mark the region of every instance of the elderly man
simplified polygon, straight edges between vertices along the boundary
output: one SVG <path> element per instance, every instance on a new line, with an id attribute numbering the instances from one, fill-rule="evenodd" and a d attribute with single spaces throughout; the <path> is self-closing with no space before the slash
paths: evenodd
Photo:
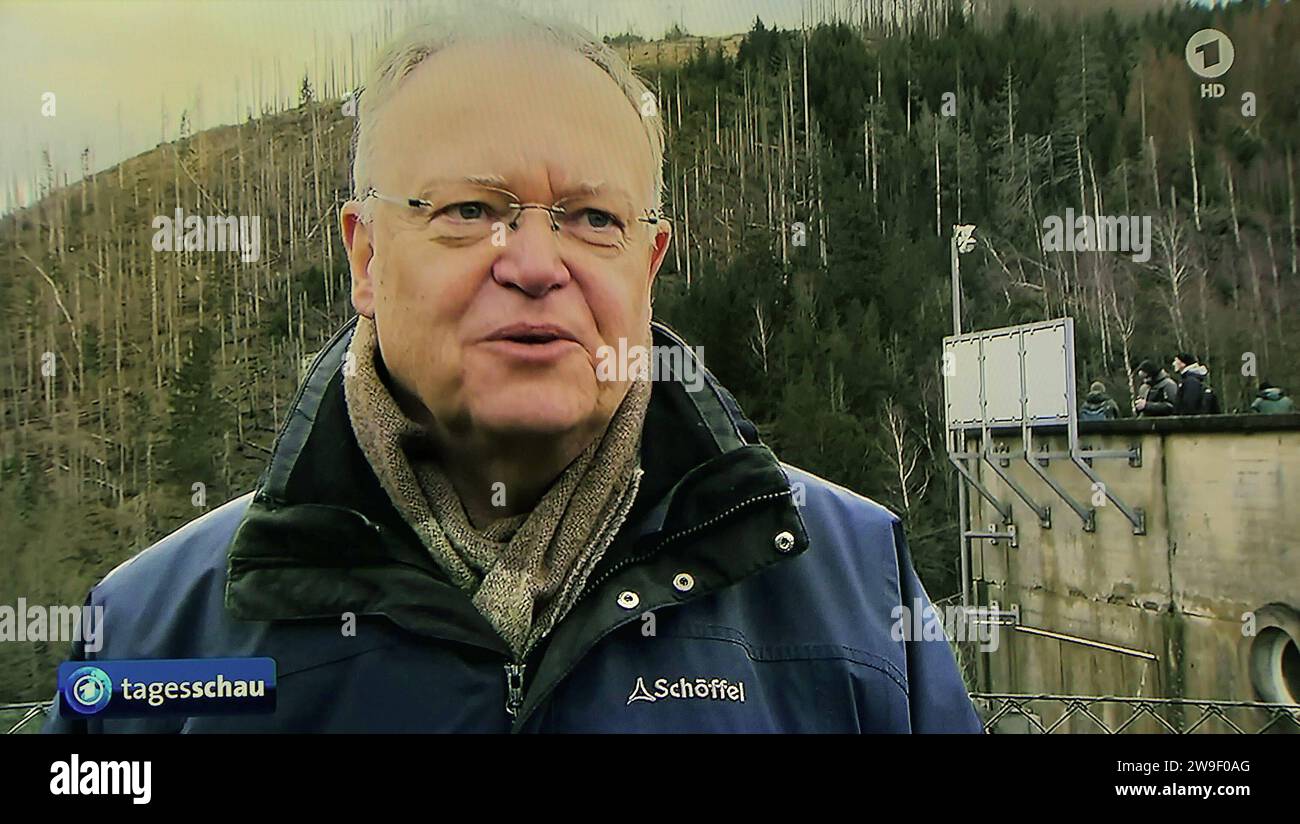
<path id="1" fill-rule="evenodd" d="M 340 213 L 357 315 L 319 354 L 298 394 L 258 489 L 187 526 L 113 572 L 91 592 L 90 603 L 106 607 L 106 644 L 96 659 L 270 657 L 278 668 L 274 713 L 50 720 L 52 730 L 125 731 L 980 731 L 946 638 L 911 565 L 897 517 L 867 499 L 777 461 L 728 393 L 706 373 L 701 386 L 687 385 L 679 357 L 652 371 L 600 368 L 611 353 L 649 346 L 690 358 L 686 345 L 651 319 L 651 286 L 667 251 L 671 226 L 661 214 L 663 133 L 650 92 L 603 44 L 568 26 L 499 19 L 416 28 L 385 53 L 360 100 L 352 198 Z"/>

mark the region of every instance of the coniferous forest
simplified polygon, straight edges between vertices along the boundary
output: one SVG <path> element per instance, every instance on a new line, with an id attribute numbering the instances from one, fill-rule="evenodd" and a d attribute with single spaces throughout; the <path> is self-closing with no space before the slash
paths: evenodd
<path id="1" fill-rule="evenodd" d="M 957 485 L 944 457 L 941 339 L 952 331 L 948 240 L 954 224 L 975 224 L 977 248 L 962 257 L 965 330 L 1067 316 L 1075 318 L 1080 390 L 1101 379 L 1125 411 L 1132 401 L 1131 363 L 1187 350 L 1199 355 L 1227 412 L 1246 410 L 1262 380 L 1300 390 L 1297 158 L 1300 111 L 1300 5 L 1280 2 L 1057 17 L 1040 11 L 929 2 L 902 19 L 879 13 L 886 4 L 864 1 L 802 30 L 776 30 L 759 20 L 740 38 L 671 37 L 681 56 L 636 59 L 667 127 L 666 209 L 674 221 L 673 247 L 656 284 L 655 313 L 695 344 L 780 457 L 882 502 L 904 518 L 920 575 L 936 601 L 957 592 Z M 80 181 L 47 163 L 37 203 L 0 220 L 0 603 L 75 604 L 112 567 L 183 523 L 254 487 L 305 363 L 350 313 L 347 270 L 337 226 L 337 207 L 348 196 L 352 124 L 344 99 L 360 79 L 343 70 L 303 81 L 295 100 L 259 101 L 244 123 L 191 134 L 186 115 L 163 126 L 169 141 L 111 168 L 95 171 L 88 146 Z M 155 253 L 151 220 L 179 208 L 189 214 L 261 215 L 260 259 L 202 252 Z M 1114 253 L 1055 250 L 1043 237 L 1044 219 L 1074 214 L 1147 216 L 1153 226 L 1149 260 Z M 0 651 L 0 702 L 47 698 L 65 646 L 6 644 Z M 1188 36 L 1210 26 L 1229 34 L 1237 50 L 1220 98 L 1204 99 L 1183 55 Z M 606 39 L 629 54 L 639 37 Z"/>

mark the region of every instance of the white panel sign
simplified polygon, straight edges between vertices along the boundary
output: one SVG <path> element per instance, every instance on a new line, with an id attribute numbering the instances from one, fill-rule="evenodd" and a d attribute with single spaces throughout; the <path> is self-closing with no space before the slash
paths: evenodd
<path id="1" fill-rule="evenodd" d="M 1024 334 L 1025 362 L 1025 374 L 1028 392 L 1027 414 L 1031 424 L 1060 423 L 1068 421 L 1070 413 L 1068 402 L 1069 385 L 1073 378 L 1073 364 L 1067 360 L 1066 328 L 1063 324 L 1026 330 Z"/>
<path id="2" fill-rule="evenodd" d="M 977 425 L 981 419 L 980 388 L 979 340 L 973 339 L 962 341 L 945 340 L 945 369 L 944 379 L 948 427 L 966 425 Z"/>
<path id="3" fill-rule="evenodd" d="M 1019 425 L 1021 412 L 1020 336 L 1019 329 L 1011 332 L 990 335 L 982 341 L 983 349 L 985 416 L 990 425 L 1007 424 Z"/>
<path id="4" fill-rule="evenodd" d="M 945 363 L 944 378 L 946 415 L 948 428 L 983 426 L 998 427 L 1021 426 L 1023 414 L 1030 426 L 1068 422 L 1072 413 L 1074 377 L 1072 320 L 1065 318 L 950 337 L 944 340 Z"/>

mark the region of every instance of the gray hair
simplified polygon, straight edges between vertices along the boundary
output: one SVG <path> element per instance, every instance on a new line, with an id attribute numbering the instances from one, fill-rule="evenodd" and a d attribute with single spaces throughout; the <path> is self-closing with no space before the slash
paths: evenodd
<path id="1" fill-rule="evenodd" d="M 490 42 L 509 36 L 550 44 L 578 53 L 596 65 L 615 81 L 639 114 L 647 103 L 656 107 L 653 116 L 640 117 L 653 159 L 652 205 L 655 210 L 661 209 L 664 189 L 663 161 L 665 142 L 664 129 L 654 96 L 647 86 L 618 54 L 582 27 L 563 21 L 530 17 L 519 12 L 498 8 L 444 15 L 409 28 L 392 41 L 376 60 L 367 83 L 359 92 L 352 143 L 353 161 L 353 197 L 361 197 L 371 185 L 372 137 L 381 109 L 389 101 L 405 78 L 427 59 L 441 50 L 459 42 Z"/>

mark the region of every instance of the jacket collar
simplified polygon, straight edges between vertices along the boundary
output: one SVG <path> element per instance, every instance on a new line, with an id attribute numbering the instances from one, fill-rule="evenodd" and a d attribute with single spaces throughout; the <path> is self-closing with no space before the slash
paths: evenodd
<path id="1" fill-rule="evenodd" d="M 342 375 L 355 318 L 338 331 L 314 359 L 281 428 L 250 507 L 229 548 L 225 604 L 234 616 L 242 620 L 338 619 L 343 612 L 385 615 L 401 627 L 421 635 L 476 644 L 508 655 L 507 647 L 463 593 L 451 585 L 389 500 L 355 441 L 342 392 Z M 598 615 L 588 615 L 588 632 L 609 629 L 628 616 L 605 595 L 629 575 L 644 575 L 649 567 L 666 564 L 665 569 L 707 551 L 710 556 L 691 597 L 728 585 L 806 547 L 807 537 L 783 470 L 729 392 L 696 360 L 705 378 L 699 391 L 689 391 L 679 375 L 657 375 L 643 431 L 641 489 L 624 526 L 591 575 L 583 600 L 596 604 Z M 666 325 L 653 324 L 653 341 L 656 346 L 680 347 L 684 358 L 695 358 L 688 347 Z M 657 597 L 680 601 L 667 572 L 661 586 L 642 594 L 641 613 Z M 774 535 L 789 531 L 795 542 L 777 556 L 772 550 Z M 696 537 L 724 529 L 732 539 L 701 542 Z M 565 625 L 580 622 L 565 620 L 552 635 L 560 639 Z M 577 619 L 582 601 L 569 617 Z M 579 645 L 592 639 L 572 638 Z"/>

